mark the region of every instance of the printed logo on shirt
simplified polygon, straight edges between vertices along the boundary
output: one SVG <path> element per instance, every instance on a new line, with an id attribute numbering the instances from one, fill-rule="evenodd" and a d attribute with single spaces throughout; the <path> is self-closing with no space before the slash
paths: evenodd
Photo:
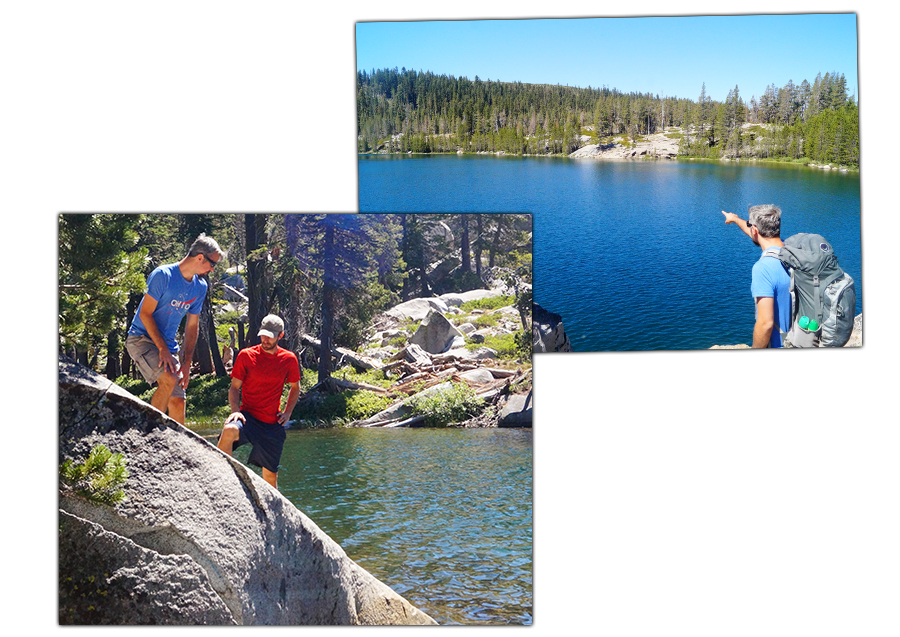
<path id="1" fill-rule="evenodd" d="M 171 302 L 171 304 L 175 309 L 180 310 L 188 309 L 191 304 L 197 297 L 195 297 L 187 301 L 181 301 L 173 299 Z"/>

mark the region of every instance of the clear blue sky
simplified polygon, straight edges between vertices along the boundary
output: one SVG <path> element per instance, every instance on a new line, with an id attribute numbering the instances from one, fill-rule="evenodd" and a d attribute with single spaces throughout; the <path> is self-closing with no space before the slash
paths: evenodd
<path id="1" fill-rule="evenodd" d="M 859 97 L 857 73 L 857 23 L 855 13 L 836 14 L 545 19 L 394 22 L 356 23 L 357 69 L 403 68 L 492 80 L 615 88 L 623 92 L 641 92 L 698 99 L 704 81 L 708 96 L 722 101 L 737 84 L 742 99 L 758 98 L 770 83 L 782 88 L 788 81 L 813 83 L 817 74 L 836 71 L 846 76 L 848 93 Z"/>

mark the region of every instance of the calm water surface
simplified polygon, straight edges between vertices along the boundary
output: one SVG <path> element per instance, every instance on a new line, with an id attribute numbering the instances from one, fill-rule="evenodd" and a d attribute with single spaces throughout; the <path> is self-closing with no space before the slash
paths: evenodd
<path id="1" fill-rule="evenodd" d="M 532 434 L 530 429 L 333 429 L 289 431 L 278 477 L 280 491 L 342 547 L 352 559 L 441 624 L 531 624 L 532 616 Z M 235 458 L 246 463 L 249 445 L 235 450 Z"/>
<path id="2" fill-rule="evenodd" d="M 705 349 L 717 344 L 750 343 L 755 309 L 750 292 L 750 269 L 761 253 L 737 227 L 725 225 L 721 209 L 746 217 L 748 205 L 774 202 L 783 209 L 782 238 L 800 232 L 815 232 L 829 239 L 842 266 L 857 282 L 857 313 L 862 311 L 862 290 L 859 174 L 814 170 L 804 166 L 694 161 L 620 162 L 559 158 L 427 155 L 409 156 L 359 156 L 359 207 L 361 212 L 526 212 L 534 214 L 534 298 L 538 304 L 561 315 L 575 351 L 682 349 Z"/>

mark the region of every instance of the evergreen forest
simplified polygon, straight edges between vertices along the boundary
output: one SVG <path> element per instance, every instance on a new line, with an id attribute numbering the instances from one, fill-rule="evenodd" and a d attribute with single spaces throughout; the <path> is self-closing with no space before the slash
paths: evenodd
<path id="1" fill-rule="evenodd" d="M 615 89 L 532 84 L 473 79 L 396 68 L 357 72 L 358 152 L 363 153 L 469 153 L 484 152 L 520 155 L 568 155 L 586 144 L 633 143 L 651 134 L 663 133 L 679 141 L 679 156 L 711 158 L 753 158 L 859 166 L 859 129 L 857 97 L 848 94 L 845 76 L 837 72 L 819 73 L 813 81 L 789 82 L 784 87 L 768 86 L 746 100 L 737 85 L 721 100 L 707 94 L 704 82 L 697 99 L 619 91 Z"/>

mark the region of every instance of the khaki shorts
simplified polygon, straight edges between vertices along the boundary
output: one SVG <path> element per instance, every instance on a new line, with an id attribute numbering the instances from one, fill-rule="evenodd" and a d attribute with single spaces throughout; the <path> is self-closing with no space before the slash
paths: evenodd
<path id="1" fill-rule="evenodd" d="M 165 369 L 159 365 L 159 351 L 153 341 L 146 336 L 128 335 L 125 344 L 126 348 L 141 374 L 148 383 L 154 385 Z M 180 385 L 176 385 L 172 392 L 171 397 L 186 399 L 185 390 Z M 176 375 L 180 380 L 182 376 L 180 371 L 181 365 L 181 358 L 179 354 Z"/>

